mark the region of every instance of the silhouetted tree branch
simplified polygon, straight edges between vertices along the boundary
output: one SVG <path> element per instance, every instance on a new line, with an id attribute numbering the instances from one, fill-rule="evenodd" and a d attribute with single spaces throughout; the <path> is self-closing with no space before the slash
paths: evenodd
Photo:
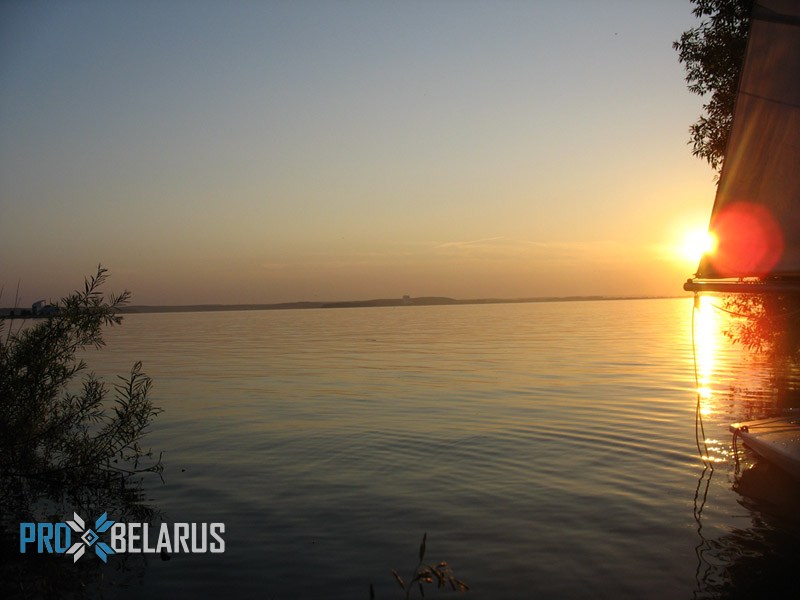
<path id="1" fill-rule="evenodd" d="M 695 7 L 692 13 L 702 21 L 697 27 L 685 31 L 672 46 L 678 51 L 679 61 L 685 65 L 687 85 L 690 91 L 707 99 L 700 117 L 690 128 L 690 142 L 693 147 L 693 154 L 708 161 L 716 171 L 721 169 L 725 154 L 732 121 L 740 73 L 746 48 L 753 0 L 691 0 Z"/>
<path id="2" fill-rule="evenodd" d="M 86 279 L 83 288 L 64 298 L 57 305 L 57 314 L 14 331 L 9 323 L 0 319 L 0 475 L 7 484 L 10 477 L 18 488 L 44 482 L 64 490 L 74 485 L 85 487 L 97 482 L 104 485 L 110 474 L 125 477 L 141 471 L 160 471 L 160 459 L 143 468 L 140 460 L 150 454 L 141 448 L 140 441 L 158 411 L 147 397 L 152 383 L 137 361 L 128 375 L 115 385 L 114 403 L 109 407 L 107 386 L 92 373 L 86 373 L 87 365 L 78 353 L 87 347 L 103 347 L 102 328 L 121 324 L 118 309 L 129 300 L 129 292 L 106 297 L 101 288 L 107 279 L 107 270 L 98 265 L 97 274 Z M 78 390 L 74 379 L 83 374 Z"/>

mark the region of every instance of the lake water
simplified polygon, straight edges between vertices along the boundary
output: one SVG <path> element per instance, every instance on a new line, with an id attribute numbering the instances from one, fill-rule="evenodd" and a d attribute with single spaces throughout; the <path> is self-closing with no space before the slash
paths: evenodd
<path id="1" fill-rule="evenodd" d="M 379 599 L 402 596 L 391 569 L 407 577 L 416 565 L 420 538 L 428 532 L 427 559 L 445 560 L 472 589 L 469 598 L 721 598 L 771 586 L 776 590 L 797 565 L 800 527 L 792 520 L 800 494 L 784 476 L 758 464 L 741 476 L 735 475 L 728 422 L 767 413 L 775 407 L 763 366 L 719 334 L 721 314 L 706 307 L 697 317 L 698 376 L 709 391 L 702 404 L 714 471 L 704 470 L 695 442 L 695 377 L 692 347 L 692 300 L 687 299 L 128 315 L 122 327 L 107 332 L 107 348 L 88 357 L 99 374 L 125 373 L 136 359 L 154 379 L 153 401 L 164 409 L 146 443 L 164 452 L 164 485 L 157 478 L 146 479 L 147 495 L 169 522 L 225 522 L 226 553 L 219 555 L 176 555 L 168 562 L 149 557 L 129 576 L 110 580 L 107 596 L 162 598 L 225 597 L 368 599 L 371 582 Z M 753 456 L 740 451 L 744 469 L 753 465 Z"/>

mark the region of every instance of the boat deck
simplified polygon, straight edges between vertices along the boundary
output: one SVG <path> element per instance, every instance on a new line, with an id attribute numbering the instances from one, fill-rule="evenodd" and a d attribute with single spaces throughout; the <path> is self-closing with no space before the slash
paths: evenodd
<path id="1" fill-rule="evenodd" d="M 800 416 L 791 415 L 730 424 L 729 429 L 733 434 L 758 455 L 784 469 L 796 478 L 800 480 Z"/>

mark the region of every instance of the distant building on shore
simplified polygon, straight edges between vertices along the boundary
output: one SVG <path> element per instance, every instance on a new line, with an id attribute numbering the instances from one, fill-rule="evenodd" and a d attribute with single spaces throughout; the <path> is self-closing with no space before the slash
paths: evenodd
<path id="1" fill-rule="evenodd" d="M 36 316 L 49 316 L 54 315 L 58 313 L 58 307 L 42 299 L 37 301 L 32 304 L 31 311 L 31 315 Z"/>

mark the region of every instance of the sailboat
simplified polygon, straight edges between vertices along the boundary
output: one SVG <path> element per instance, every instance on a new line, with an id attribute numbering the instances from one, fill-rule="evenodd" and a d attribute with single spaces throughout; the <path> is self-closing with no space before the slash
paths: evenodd
<path id="1" fill-rule="evenodd" d="M 684 289 L 698 294 L 705 291 L 741 294 L 800 294 L 800 0 L 758 0 L 753 9 L 749 39 L 740 78 L 731 131 L 708 230 L 716 240 L 716 249 L 702 257 L 695 276 L 684 283 Z M 730 430 L 755 452 L 800 478 L 800 418 L 789 416 L 732 424 Z"/>

